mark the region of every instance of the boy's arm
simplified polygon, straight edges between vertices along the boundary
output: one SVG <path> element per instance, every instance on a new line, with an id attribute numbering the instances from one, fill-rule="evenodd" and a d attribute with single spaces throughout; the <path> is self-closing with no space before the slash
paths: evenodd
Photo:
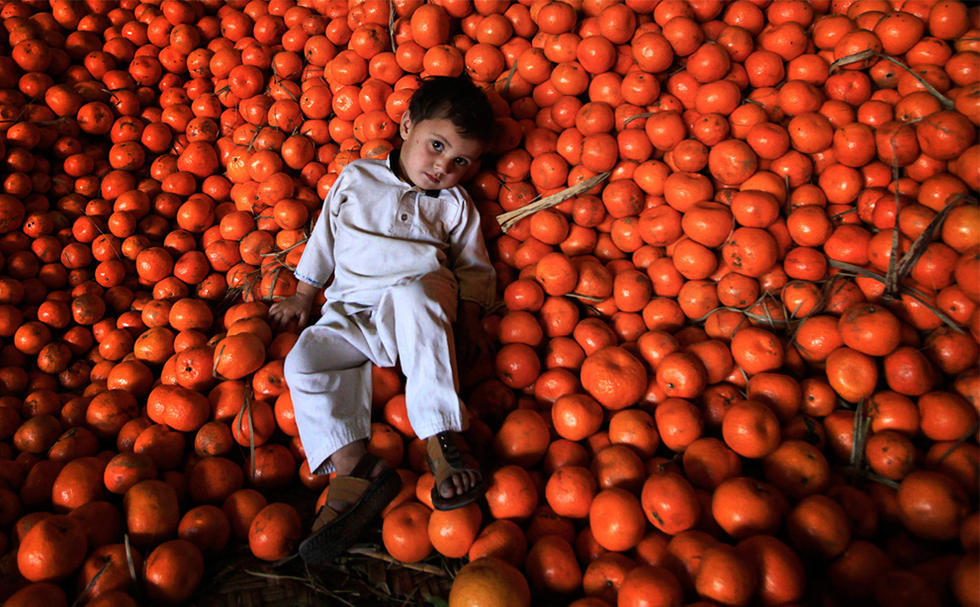
<path id="1" fill-rule="evenodd" d="M 331 224 L 333 218 L 336 214 L 346 180 L 342 172 L 337 180 L 331 187 L 325 199 L 319 216 L 307 240 L 301 257 L 293 273 L 299 281 L 320 288 L 326 284 L 333 272 L 335 263 L 333 252 L 334 247 L 333 232 Z"/>
<path id="2" fill-rule="evenodd" d="M 298 280 L 295 294 L 270 306 L 269 315 L 280 327 L 288 326 L 294 318 L 301 329 L 308 321 L 315 296 L 329 279 L 334 269 L 332 221 L 341 189 L 341 178 L 338 179 L 329 191 L 324 201 L 321 212 L 306 242 L 300 259 L 294 271 L 294 275 Z"/>

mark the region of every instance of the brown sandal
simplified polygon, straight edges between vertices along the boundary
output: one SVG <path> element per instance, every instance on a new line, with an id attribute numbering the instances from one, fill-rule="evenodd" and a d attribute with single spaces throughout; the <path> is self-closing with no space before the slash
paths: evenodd
<path id="1" fill-rule="evenodd" d="M 435 482 L 430 494 L 433 506 L 436 510 L 451 510 L 465 506 L 478 500 L 486 491 L 488 484 L 487 480 L 479 469 L 464 462 L 463 456 L 457 442 L 459 435 L 453 432 L 445 431 L 437 434 L 426 441 L 426 450 L 429 468 L 434 477 Z M 442 483 L 448 479 L 454 474 L 467 470 L 475 470 L 479 477 L 478 482 L 466 492 L 449 498 L 442 497 L 438 490 Z"/>
<path id="2" fill-rule="evenodd" d="M 375 480 L 368 477 L 380 459 L 376 456 L 366 452 L 349 475 L 334 477 L 328 487 L 327 500 L 336 500 L 352 503 L 351 507 L 339 513 L 325 504 L 318 513 L 312 527 L 313 533 L 299 545 L 299 554 L 308 567 L 318 567 L 328 563 L 348 549 L 401 490 L 401 479 L 394 469 L 389 467 L 383 470 Z"/>

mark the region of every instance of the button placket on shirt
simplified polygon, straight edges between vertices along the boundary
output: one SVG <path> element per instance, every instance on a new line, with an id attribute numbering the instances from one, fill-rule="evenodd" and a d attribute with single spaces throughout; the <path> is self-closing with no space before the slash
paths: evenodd
<path id="1" fill-rule="evenodd" d="M 410 201 L 411 204 L 417 204 L 417 199 L 418 193 L 413 190 L 408 190 L 404 196 L 403 195 L 403 200 Z M 405 209 L 403 205 L 400 205 L 399 218 L 403 222 L 408 222 L 410 215 Z"/>
<path id="2" fill-rule="evenodd" d="M 411 205 L 414 203 L 415 193 L 412 189 L 403 189 L 400 193 L 398 201 L 389 233 L 396 236 L 406 236 L 410 230 L 411 218 L 412 220 Z"/>
<path id="3" fill-rule="evenodd" d="M 402 200 L 409 204 L 400 206 L 398 218 L 402 223 L 411 223 L 414 217 L 420 215 L 420 200 L 425 194 L 413 188 L 409 190 Z M 406 206 L 408 207 L 406 212 Z"/>
<path id="4" fill-rule="evenodd" d="M 399 216 L 400 221 L 408 223 L 410 222 L 413 216 L 418 214 L 419 198 L 421 194 L 419 191 L 413 188 L 408 191 L 406 196 L 406 200 L 409 213 L 403 208 Z"/>
<path id="5" fill-rule="evenodd" d="M 432 237 L 431 231 L 433 227 L 426 224 L 428 220 L 423 208 L 424 200 L 438 199 L 438 196 L 434 197 L 423 191 L 416 188 L 410 188 L 402 192 L 393 218 L 391 233 L 401 235 L 408 238 L 416 238 L 420 236 Z"/>

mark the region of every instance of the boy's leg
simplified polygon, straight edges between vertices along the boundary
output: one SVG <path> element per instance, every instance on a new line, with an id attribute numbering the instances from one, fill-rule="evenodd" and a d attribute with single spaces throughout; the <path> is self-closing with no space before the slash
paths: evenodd
<path id="1" fill-rule="evenodd" d="M 465 425 L 459 396 L 452 323 L 455 319 L 457 294 L 454 282 L 438 274 L 427 274 L 417 280 L 389 287 L 379 305 L 374 320 L 382 337 L 394 337 L 394 345 L 402 371 L 406 377 L 405 394 L 409 420 L 418 437 L 427 437 L 446 430 L 461 431 Z"/>
<path id="2" fill-rule="evenodd" d="M 315 472 L 331 472 L 335 468 L 329 457 L 339 451 L 337 459 L 342 461 L 340 472 L 349 472 L 344 468 L 358 447 L 347 447 L 370 436 L 371 363 L 363 353 L 344 339 L 344 334 L 329 327 L 314 325 L 304 330 L 284 361 L 284 375 L 292 397 L 297 426 L 311 470 Z M 356 460 L 348 466 L 353 469 Z"/>
<path id="3" fill-rule="evenodd" d="M 299 545 L 299 554 L 308 567 L 317 568 L 328 563 L 354 543 L 402 487 L 398 474 L 382 460 L 367 452 L 366 440 L 370 434 L 371 360 L 364 353 L 364 336 L 354 320 L 358 316 L 332 311 L 317 324 L 304 330 L 287 357 L 284 366 L 284 374 L 292 395 L 297 426 L 311 469 L 318 472 L 334 470 L 338 473 L 331 481 L 324 506 L 317 513 L 310 536 Z"/>
<path id="4" fill-rule="evenodd" d="M 415 281 L 391 287 L 381 301 L 374 321 L 389 330 L 378 330 L 381 335 L 393 336 L 402 370 L 406 377 L 406 407 L 410 422 L 418 437 L 434 441 L 437 434 L 448 431 L 461 432 L 466 425 L 462 404 L 458 395 L 458 382 L 452 322 L 456 319 L 457 291 L 454 282 L 439 274 L 428 274 Z M 477 470 L 468 468 L 454 473 L 437 488 L 445 499 L 465 493 L 480 483 L 481 475 Z"/>

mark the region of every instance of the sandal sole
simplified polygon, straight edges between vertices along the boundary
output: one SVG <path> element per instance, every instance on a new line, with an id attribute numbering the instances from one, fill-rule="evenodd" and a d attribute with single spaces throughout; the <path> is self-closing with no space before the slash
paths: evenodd
<path id="1" fill-rule="evenodd" d="M 321 567 L 329 563 L 355 543 L 359 537 L 399 492 L 401 488 L 401 479 L 394 469 L 388 467 L 366 490 L 362 497 L 350 508 L 301 543 L 299 547 L 299 554 L 306 566 L 312 568 Z"/>

